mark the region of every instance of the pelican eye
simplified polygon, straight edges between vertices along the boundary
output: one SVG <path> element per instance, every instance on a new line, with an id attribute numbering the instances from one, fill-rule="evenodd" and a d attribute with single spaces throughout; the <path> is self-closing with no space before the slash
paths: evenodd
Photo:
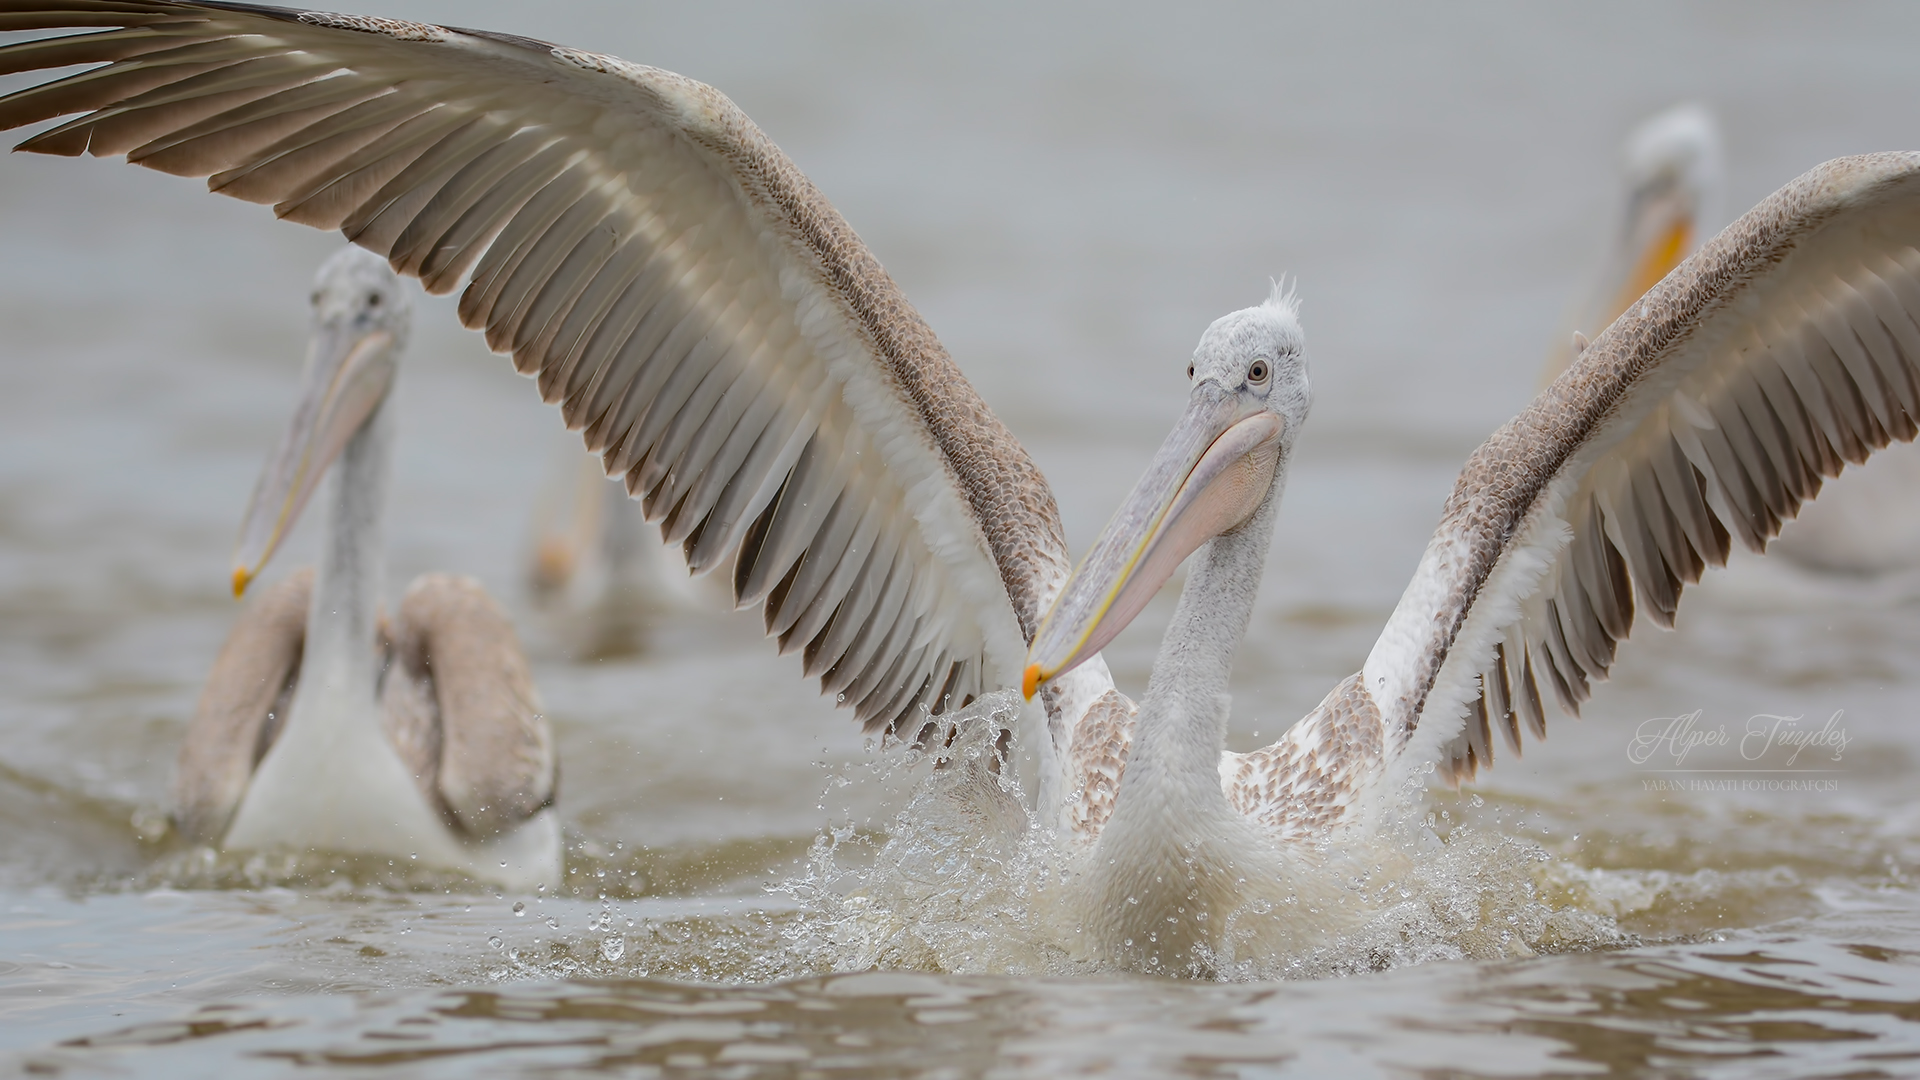
<path id="1" fill-rule="evenodd" d="M 1263 359 L 1258 359 L 1251 364 L 1248 370 L 1247 377 L 1249 382 L 1255 384 L 1263 384 L 1268 380 L 1270 373 L 1268 362 Z"/>
<path id="2" fill-rule="evenodd" d="M 369 308 L 376 308 L 380 306 L 382 302 L 382 296 L 377 292 L 370 292 L 367 297 L 366 303 Z"/>
<path id="3" fill-rule="evenodd" d="M 1190 362 L 1186 371 L 1186 375 L 1189 380 L 1193 378 L 1195 370 L 1195 365 Z"/>

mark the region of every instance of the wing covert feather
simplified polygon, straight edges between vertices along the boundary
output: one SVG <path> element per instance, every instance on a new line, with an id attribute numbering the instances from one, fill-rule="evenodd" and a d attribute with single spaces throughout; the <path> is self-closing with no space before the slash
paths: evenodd
<path id="1" fill-rule="evenodd" d="M 889 728 L 1017 679 L 1025 643 L 1069 569 L 1053 497 L 1029 458 L 969 386 L 928 328 L 840 215 L 762 132 L 719 92 L 673 73 L 520 37 L 392 20 L 234 4 L 132 0 L 0 1 L 0 30 L 81 32 L 0 44 L 0 73 L 97 65 L 0 98 L 0 129 L 83 114 L 26 140 L 21 149 L 60 154 L 117 154 L 167 172 L 206 176 L 220 193 L 273 205 L 277 215 L 343 233 L 440 293 L 465 283 L 458 315 L 536 384 L 700 571 L 727 566 L 758 528 L 752 563 L 731 574 L 740 603 L 763 603 L 770 629 L 848 698 L 869 728 Z"/>
<path id="2" fill-rule="evenodd" d="M 173 787 L 174 823 L 183 836 L 196 843 L 213 844 L 220 841 L 244 797 L 254 771 L 284 724 L 301 668 L 313 573 L 305 568 L 264 591 L 244 609 L 230 631 L 208 675 L 179 752 Z"/>
<path id="3" fill-rule="evenodd" d="M 1537 687 L 1543 682 L 1570 713 L 1608 673 L 1637 613 L 1670 628 L 1680 596 L 1709 566 L 1724 565 L 1735 539 L 1757 552 L 1843 466 L 1920 431 L 1920 156 L 1896 153 L 1841 159 L 1817 167 L 1762 202 L 1648 292 L 1585 350 L 1574 365 L 1475 453 L 1464 468 L 1420 566 L 1364 667 L 1366 687 L 1383 708 L 1408 768 L 1432 759 L 1455 782 L 1492 762 L 1494 727 L 1519 751 L 1520 720 L 1540 738 L 1546 724 Z"/>

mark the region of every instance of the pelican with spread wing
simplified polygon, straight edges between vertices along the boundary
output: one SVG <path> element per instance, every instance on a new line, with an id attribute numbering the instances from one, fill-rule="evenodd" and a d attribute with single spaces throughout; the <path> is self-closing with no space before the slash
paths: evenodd
<path id="1" fill-rule="evenodd" d="M 559 825 L 551 806 L 558 772 L 552 738 L 512 626 L 476 580 L 447 574 L 423 574 L 408 587 L 393 621 L 378 617 L 383 575 L 383 517 L 394 432 L 389 397 L 410 326 L 412 309 L 400 281 L 379 256 L 349 246 L 319 268 L 312 296 L 312 332 L 300 401 L 249 502 L 235 559 L 233 590 L 241 595 L 277 549 L 326 475 L 335 475 L 320 566 L 274 585 L 237 621 L 213 666 L 181 750 L 175 779 L 175 821 L 186 837 L 234 851 L 281 848 L 384 855 L 518 888 L 557 883 L 561 866 Z"/>
<path id="2" fill-rule="evenodd" d="M 1490 763 L 1495 741 L 1544 734 L 1549 699 L 1576 710 L 1640 615 L 1670 626 L 1682 589 L 1739 543 L 1758 549 L 1843 465 L 1916 432 L 1920 378 L 1920 155 L 1883 153 L 1819 166 L 1755 208 L 1640 298 L 1523 412 L 1470 458 L 1414 577 L 1363 667 L 1271 748 L 1224 754 L 1228 662 L 1248 620 L 1291 450 L 1310 403 L 1304 336 L 1286 297 L 1216 321 L 1193 354 L 1188 411 L 1072 580 L 1055 504 L 1043 479 L 844 220 L 768 139 L 718 91 L 671 73 L 525 38 L 378 18 L 168 0 L 0 1 L 0 30 L 76 30 L 0 47 L 0 73 L 93 65 L 0 99 L 0 128 L 72 117 L 21 144 L 32 152 L 126 156 L 345 235 L 441 293 L 466 282 L 458 314 L 529 376 L 699 571 L 725 570 L 738 603 L 760 607 L 770 634 L 872 729 L 912 734 L 984 692 L 1019 685 L 1045 703 L 1041 819 L 1091 856 L 1079 885 L 1091 946 L 1119 964 L 1173 971 L 1206 968 L 1249 896 L 1308 899 L 1267 921 L 1306 927 L 1335 920 L 1315 869 L 1348 838 L 1363 841 L 1399 788 L 1431 762 L 1456 779 Z M 1097 651 L 1188 555 L 1196 559 L 1140 707 L 1116 691 Z"/>
<path id="3" fill-rule="evenodd" d="M 1554 350 L 1542 372 L 1543 387 L 1567 368 L 1590 335 L 1612 323 L 1628 306 L 1691 254 L 1719 223 L 1725 183 L 1721 135 L 1712 113 L 1701 104 L 1684 102 L 1645 120 L 1628 135 L 1624 147 L 1625 197 L 1622 216 L 1599 279 L 1578 313 L 1578 330 Z M 1783 531 L 1773 550 L 1804 568 L 1823 573 L 1868 577 L 1908 571 L 1920 564 L 1920 458 L 1920 445 L 1900 445 L 1845 473 Z"/>

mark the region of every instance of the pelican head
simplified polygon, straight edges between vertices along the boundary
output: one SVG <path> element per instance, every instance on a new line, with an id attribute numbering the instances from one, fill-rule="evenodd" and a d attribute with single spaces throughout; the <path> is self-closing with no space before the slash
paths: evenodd
<path id="1" fill-rule="evenodd" d="M 1186 557 L 1211 540 L 1243 526 L 1269 497 L 1311 404 L 1311 390 L 1296 300 L 1277 288 L 1266 303 L 1218 318 L 1203 335 L 1187 368 L 1192 388 L 1187 408 L 1142 477 L 1063 588 L 1031 644 L 1022 690 L 1030 698 L 1044 684 L 1093 656 L 1138 614 Z"/>
<path id="2" fill-rule="evenodd" d="M 268 461 L 249 502 L 234 558 L 233 587 L 238 597 L 285 538 L 329 468 L 355 434 L 371 420 L 388 395 L 410 325 L 411 304 L 396 275 L 381 256 L 349 246 L 327 260 L 317 272 L 312 294 L 311 330 L 299 401 L 285 434 Z"/>
<path id="3" fill-rule="evenodd" d="M 1723 165 L 1718 127 L 1711 113 L 1701 105 L 1689 103 L 1673 107 L 1647 120 L 1631 133 L 1626 144 L 1625 176 L 1629 186 L 1629 207 L 1618 249 L 1623 263 L 1615 269 L 1617 295 L 1611 309 L 1593 329 L 1602 329 L 1623 309 L 1637 299 L 1698 246 L 1702 228 L 1713 228 L 1718 221 Z"/>

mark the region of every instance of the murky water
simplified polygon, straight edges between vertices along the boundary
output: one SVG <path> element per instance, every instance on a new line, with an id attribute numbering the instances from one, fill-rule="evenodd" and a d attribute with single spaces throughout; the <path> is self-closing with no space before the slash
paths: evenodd
<path id="1" fill-rule="evenodd" d="M 311 270 L 336 243 L 179 181 L 110 163 L 0 159 L 0 1056 L 11 1068 L 58 1073 L 267 1074 L 313 1068 L 404 1074 L 863 1075 L 1650 1073 L 1766 1076 L 1907 1074 L 1920 1067 L 1920 727 L 1920 581 L 1834 581 L 1747 559 L 1691 595 L 1673 635 L 1642 628 L 1586 715 L 1467 791 L 1432 795 L 1426 849 L 1370 941 L 1319 977 L 1210 984 L 1124 978 L 1077 967 L 1026 914 L 1031 851 L 982 841 L 946 779 L 876 756 L 739 615 L 678 616 L 636 655 L 576 661 L 529 613 L 522 575 L 535 496 L 567 442 L 528 387 L 428 301 L 402 381 L 390 589 L 428 567 L 476 573 L 521 616 L 563 752 L 567 883 L 548 895 L 475 891 L 379 865 L 217 859 L 150 836 L 186 716 L 235 608 L 224 596 L 226 554 L 252 479 L 291 401 Z M 1055 483 L 1076 551 L 1091 539 L 1181 407 L 1183 359 L 1210 318 L 1262 296 L 1268 274 L 1298 274 L 1318 394 L 1235 685 L 1234 748 L 1265 744 L 1359 663 L 1410 569 L 1464 453 L 1520 406 L 1608 236 L 1617 141 L 1639 116 L 1686 96 L 1716 107 L 1727 129 L 1731 207 L 1745 207 L 1810 164 L 1841 153 L 1920 146 L 1915 12 L 1902 8 L 1270 9 L 979 8 L 394 2 L 383 12 L 525 32 L 676 69 L 722 86 L 835 198 Z M 1162 603 L 1108 653 L 1124 685 L 1139 689 L 1167 611 Z M 1690 730 L 1733 733 L 1677 762 L 1659 735 L 1697 711 Z M 1845 732 L 1791 758 L 1779 730 Z M 275 570 L 312 558 L 309 524 Z"/>

